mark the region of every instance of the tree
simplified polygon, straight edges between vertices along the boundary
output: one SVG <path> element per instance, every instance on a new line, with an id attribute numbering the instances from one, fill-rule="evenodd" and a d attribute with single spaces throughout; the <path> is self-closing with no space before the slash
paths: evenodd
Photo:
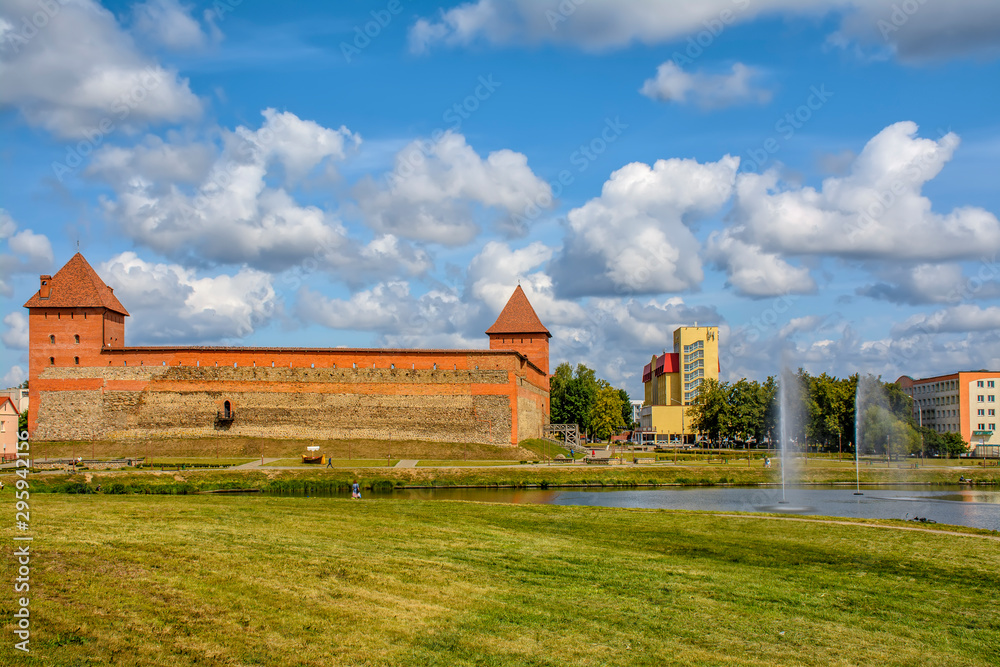
<path id="1" fill-rule="evenodd" d="M 28 414 L 28 410 L 26 409 L 19 415 L 18 426 L 18 437 L 20 437 L 20 434 L 27 430 Z"/>
<path id="2" fill-rule="evenodd" d="M 634 430 L 638 424 L 635 423 L 633 419 L 633 412 L 631 400 L 626 390 L 620 388 L 618 391 L 622 406 L 622 416 L 625 423 L 624 430 Z"/>
<path id="3" fill-rule="evenodd" d="M 732 438 L 741 443 L 747 443 L 760 430 L 759 426 L 764 420 L 765 406 L 761 400 L 762 396 L 757 382 L 743 379 L 728 387 L 729 419 L 729 434 Z"/>
<path id="4" fill-rule="evenodd" d="M 567 419 L 568 413 L 568 409 L 566 403 L 566 395 L 567 387 L 573 376 L 573 372 L 572 368 L 569 364 L 564 362 L 558 366 L 550 379 L 550 421 L 555 424 L 572 423 Z"/>
<path id="5" fill-rule="evenodd" d="M 583 431 L 589 431 L 590 423 L 590 415 L 601 382 L 608 384 L 602 380 L 597 380 L 595 371 L 582 364 L 577 365 L 575 373 L 569 363 L 562 363 L 557 368 L 550 381 L 550 418 L 552 423 L 578 424 Z"/>
<path id="6" fill-rule="evenodd" d="M 721 443 L 722 438 L 729 435 L 730 425 L 730 408 L 728 400 L 728 389 L 727 384 L 711 378 L 707 378 L 702 382 L 694 399 L 687 412 L 691 428 L 696 431 L 707 435 L 711 442 Z"/>
<path id="7" fill-rule="evenodd" d="M 780 408 L 778 400 L 778 384 L 774 376 L 769 376 L 765 382 L 759 385 L 760 401 L 764 408 L 761 422 L 759 423 L 755 437 L 758 443 L 767 440 L 769 444 L 776 441 L 779 430 Z"/>
<path id="8" fill-rule="evenodd" d="M 969 450 L 969 444 L 962 438 L 961 434 L 954 432 L 946 432 L 941 436 L 942 442 L 941 451 L 949 458 L 965 453 Z"/>
<path id="9" fill-rule="evenodd" d="M 598 439 L 605 440 L 619 433 L 627 427 L 623 418 L 622 409 L 622 401 L 619 391 L 611 387 L 602 387 L 596 394 L 595 401 L 589 417 L 590 430 Z"/>

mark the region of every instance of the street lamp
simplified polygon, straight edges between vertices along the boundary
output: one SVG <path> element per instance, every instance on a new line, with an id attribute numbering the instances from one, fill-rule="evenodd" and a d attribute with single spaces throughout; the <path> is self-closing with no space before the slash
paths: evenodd
<path id="1" fill-rule="evenodd" d="M 922 430 L 922 410 L 921 408 L 913 396 L 909 394 L 905 394 L 910 398 L 913 407 L 917 409 L 918 415 L 918 423 L 921 429 L 920 433 L 921 441 L 921 463 L 925 456 L 924 447 L 925 445 L 924 440 L 924 436 Z"/>
<path id="2" fill-rule="evenodd" d="M 669 398 L 673 403 L 677 403 L 681 408 L 681 444 L 685 444 L 684 412 L 684 406 L 683 402 L 679 400 L 674 398 Z M 674 448 L 675 454 L 674 463 L 677 464 L 677 452 L 678 448 L 676 445 Z"/>

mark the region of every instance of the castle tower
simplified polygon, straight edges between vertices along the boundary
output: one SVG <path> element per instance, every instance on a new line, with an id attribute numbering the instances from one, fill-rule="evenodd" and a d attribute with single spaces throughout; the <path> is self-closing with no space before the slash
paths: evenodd
<path id="1" fill-rule="evenodd" d="M 541 322 L 519 284 L 495 322 L 486 332 L 489 337 L 491 349 L 515 350 L 524 355 L 548 377 L 549 372 L 549 340 L 552 336 Z"/>
<path id="2" fill-rule="evenodd" d="M 82 255 L 77 252 L 54 276 L 40 275 L 40 289 L 24 305 L 29 311 L 29 432 L 35 429 L 39 402 L 39 392 L 46 390 L 44 375 L 47 369 L 102 366 L 101 349 L 124 348 L 124 318 L 129 315 L 126 310 Z"/>

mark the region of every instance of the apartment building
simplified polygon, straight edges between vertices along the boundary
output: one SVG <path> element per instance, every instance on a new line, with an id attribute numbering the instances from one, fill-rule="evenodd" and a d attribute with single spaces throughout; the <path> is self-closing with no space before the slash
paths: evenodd
<path id="1" fill-rule="evenodd" d="M 1000 372 L 980 370 L 976 371 L 967 371 L 921 379 L 915 379 L 904 375 L 896 381 L 913 401 L 913 417 L 919 423 L 940 433 L 958 432 L 975 453 L 977 447 L 984 447 L 978 453 L 995 457 L 1000 450 L 1000 436 L 997 432 L 1000 387 Z"/>

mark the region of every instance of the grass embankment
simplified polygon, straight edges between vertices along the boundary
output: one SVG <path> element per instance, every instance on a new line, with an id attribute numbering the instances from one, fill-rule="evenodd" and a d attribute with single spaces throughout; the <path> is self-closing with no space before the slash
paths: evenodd
<path id="1" fill-rule="evenodd" d="M 221 489 L 256 489 L 272 491 L 336 490 L 347 489 L 355 478 L 365 487 L 385 490 L 401 486 L 432 487 L 468 486 L 495 487 L 564 486 L 625 487 L 645 485 L 713 485 L 724 484 L 748 486 L 780 483 L 780 470 L 736 465 L 625 465 L 589 466 L 564 464 L 534 466 L 446 468 L 327 468 L 314 466 L 293 470 L 274 469 L 154 471 L 116 471 L 69 474 L 35 474 L 32 478 L 32 489 L 42 492 L 90 493 L 100 484 L 105 493 L 185 493 Z M 969 471 L 947 470 L 939 468 L 893 469 L 873 468 L 861 469 L 861 483 L 866 484 L 955 484 L 962 473 L 970 475 Z M 811 466 L 799 472 L 804 483 L 854 483 L 854 469 Z M 1000 471 L 996 468 L 977 469 L 972 476 L 978 483 L 1000 484 Z M 0 477 L 7 485 L 15 480 L 9 473 Z"/>
<path id="2" fill-rule="evenodd" d="M 387 464 L 387 459 L 332 459 L 332 466 L 340 468 L 343 467 L 390 467 L 398 463 L 398 459 L 390 459 Z M 265 464 L 265 467 L 286 467 L 290 466 L 306 468 L 325 468 L 327 464 L 303 463 L 301 457 L 297 458 L 291 458 L 279 459 Z"/>
<path id="3" fill-rule="evenodd" d="M 0 664 L 91 665 L 309 665 L 774 665 L 778 664 L 995 665 L 1000 649 L 1000 551 L 995 540 L 888 529 L 687 513 L 555 506 L 288 498 L 33 496 L 30 659 L 13 650 L 13 595 L 0 597 L 5 640 L 0 646 Z M 2 558 L 3 580 L 13 581 L 16 563 Z"/>
<path id="4" fill-rule="evenodd" d="M 432 458 L 438 459 L 519 460 L 536 457 L 529 451 L 519 447 L 501 446 L 472 443 L 451 443 L 409 440 L 338 440 L 276 439 L 221 436 L 217 438 L 171 438 L 84 442 L 52 442 L 32 441 L 31 453 L 35 459 L 82 457 L 110 458 L 146 456 L 153 459 L 190 457 L 197 458 L 259 459 L 262 455 L 268 458 L 300 458 L 308 446 L 320 446 L 319 453 L 335 459 L 384 459 L 389 456 L 394 459 L 409 459 Z"/>

